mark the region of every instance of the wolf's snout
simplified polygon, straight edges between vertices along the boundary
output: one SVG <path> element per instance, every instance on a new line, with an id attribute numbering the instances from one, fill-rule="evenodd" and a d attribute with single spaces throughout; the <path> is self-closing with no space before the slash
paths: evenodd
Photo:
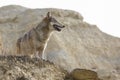
<path id="1" fill-rule="evenodd" d="M 65 25 L 61 26 L 54 24 L 53 26 L 55 27 L 64 28 L 66 26 L 63 26 Z"/>
<path id="2" fill-rule="evenodd" d="M 66 27 L 64 25 L 62 26 L 57 26 L 61 28 L 62 28 Z"/>
<path id="3" fill-rule="evenodd" d="M 52 26 L 56 29 L 54 30 L 61 31 L 61 29 L 65 27 L 66 26 L 60 26 L 55 24 Z"/>

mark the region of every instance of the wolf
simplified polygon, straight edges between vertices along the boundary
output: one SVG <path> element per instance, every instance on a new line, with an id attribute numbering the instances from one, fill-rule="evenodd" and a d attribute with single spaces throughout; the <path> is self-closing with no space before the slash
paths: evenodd
<path id="1" fill-rule="evenodd" d="M 47 45 L 47 43 L 50 37 L 54 31 L 56 31 L 60 32 L 65 26 L 60 23 L 53 17 L 52 17 L 50 12 L 48 12 L 46 16 L 35 28 L 33 28 L 21 37 L 19 39 L 18 38 L 16 43 L 17 49 L 17 53 L 20 54 L 26 55 L 31 57 L 32 58 L 36 56 L 37 57 L 44 59 L 44 52 Z"/>

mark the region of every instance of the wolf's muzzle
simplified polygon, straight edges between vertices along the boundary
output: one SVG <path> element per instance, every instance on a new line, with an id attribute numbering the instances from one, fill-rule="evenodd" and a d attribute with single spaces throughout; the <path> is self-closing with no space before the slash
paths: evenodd
<path id="1" fill-rule="evenodd" d="M 55 24 L 52 26 L 56 29 L 54 30 L 61 31 L 61 29 L 65 27 L 66 26 L 60 26 Z"/>

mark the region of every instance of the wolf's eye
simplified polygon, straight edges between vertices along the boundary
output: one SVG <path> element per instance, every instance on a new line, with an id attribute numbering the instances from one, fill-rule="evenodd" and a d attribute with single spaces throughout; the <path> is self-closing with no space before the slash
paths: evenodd
<path id="1" fill-rule="evenodd" d="M 50 23 L 52 20 L 51 16 L 49 19 Z"/>

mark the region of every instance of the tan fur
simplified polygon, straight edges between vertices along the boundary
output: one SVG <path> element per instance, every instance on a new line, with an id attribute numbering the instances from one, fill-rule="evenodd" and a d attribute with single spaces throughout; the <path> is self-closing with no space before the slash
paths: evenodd
<path id="1" fill-rule="evenodd" d="M 40 24 L 39 23 L 37 27 L 32 29 L 17 40 L 16 47 L 17 45 L 17 53 L 25 55 L 31 56 L 31 57 L 36 55 L 38 57 L 42 58 L 42 55 L 45 53 L 43 53 L 47 44 L 49 38 L 52 32 L 55 31 L 54 28 L 53 29 L 49 27 L 53 27 L 50 23 L 52 23 L 50 22 L 50 18 L 51 18 L 49 14 L 48 15 L 48 16 L 44 18 Z M 64 26 L 59 24 L 58 22 L 57 25 L 58 23 L 60 27 L 61 26 Z M 52 20 L 52 22 L 53 24 L 54 22 Z M 56 21 L 55 23 L 56 24 Z"/>

